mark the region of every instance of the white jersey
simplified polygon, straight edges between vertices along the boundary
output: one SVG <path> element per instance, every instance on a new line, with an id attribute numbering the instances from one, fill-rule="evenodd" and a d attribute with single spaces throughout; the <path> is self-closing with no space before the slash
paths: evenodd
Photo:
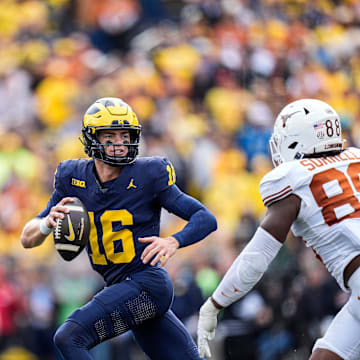
<path id="1" fill-rule="evenodd" d="M 301 206 L 298 216 L 291 228 L 295 236 L 302 237 L 307 247 L 311 247 L 337 281 L 343 290 L 348 291 L 345 287 L 343 279 L 344 268 L 356 255 L 360 254 L 360 149 L 354 148 L 348 148 L 339 155 L 320 158 L 310 158 L 286 162 L 275 168 L 264 177 L 260 184 L 260 193 L 265 206 L 269 206 L 273 203 L 295 193 L 301 200 Z"/>

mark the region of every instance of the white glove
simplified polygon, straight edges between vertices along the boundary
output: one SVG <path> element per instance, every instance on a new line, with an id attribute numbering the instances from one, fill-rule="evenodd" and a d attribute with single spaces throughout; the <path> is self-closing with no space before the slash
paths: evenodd
<path id="1" fill-rule="evenodd" d="M 198 324 L 197 333 L 197 338 L 199 354 L 201 358 L 210 358 L 211 354 L 209 346 L 209 341 L 215 338 L 215 330 L 217 326 L 217 316 L 220 310 L 216 308 L 210 298 L 205 302 L 200 309 Z"/>

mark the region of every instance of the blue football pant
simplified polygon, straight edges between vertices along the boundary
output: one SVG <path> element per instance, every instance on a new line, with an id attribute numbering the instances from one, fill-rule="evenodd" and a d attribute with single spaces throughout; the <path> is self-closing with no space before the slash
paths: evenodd
<path id="1" fill-rule="evenodd" d="M 79 360 L 92 359 L 88 350 L 100 343 L 132 329 L 136 340 L 149 358 L 156 360 L 200 360 L 196 345 L 185 327 L 169 309 L 171 305 L 173 292 L 172 285 L 167 273 L 163 269 L 153 268 L 149 270 L 134 274 L 129 279 L 105 288 L 97 294 L 91 301 L 81 308 L 74 311 L 56 333 L 54 339 L 55 343 L 65 360 L 75 359 Z"/>

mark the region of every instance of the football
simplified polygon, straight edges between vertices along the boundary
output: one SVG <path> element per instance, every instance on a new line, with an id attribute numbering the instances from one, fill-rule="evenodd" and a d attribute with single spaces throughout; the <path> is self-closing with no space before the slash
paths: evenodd
<path id="1" fill-rule="evenodd" d="M 80 199 L 73 196 L 74 202 L 70 203 L 66 203 L 65 207 L 69 208 L 70 212 L 66 214 L 64 219 L 57 219 L 57 224 L 53 232 L 53 237 L 56 249 L 62 258 L 67 261 L 70 261 L 79 255 L 86 245 L 89 239 L 90 227 L 89 215 L 85 206 Z"/>

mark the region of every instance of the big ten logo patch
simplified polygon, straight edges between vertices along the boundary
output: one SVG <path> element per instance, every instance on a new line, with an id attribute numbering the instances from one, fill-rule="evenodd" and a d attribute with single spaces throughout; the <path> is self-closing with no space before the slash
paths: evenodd
<path id="1" fill-rule="evenodd" d="M 86 186 L 86 184 L 84 180 L 80 180 L 73 178 L 72 179 L 71 183 L 73 186 L 82 187 L 80 188 L 85 188 Z"/>

